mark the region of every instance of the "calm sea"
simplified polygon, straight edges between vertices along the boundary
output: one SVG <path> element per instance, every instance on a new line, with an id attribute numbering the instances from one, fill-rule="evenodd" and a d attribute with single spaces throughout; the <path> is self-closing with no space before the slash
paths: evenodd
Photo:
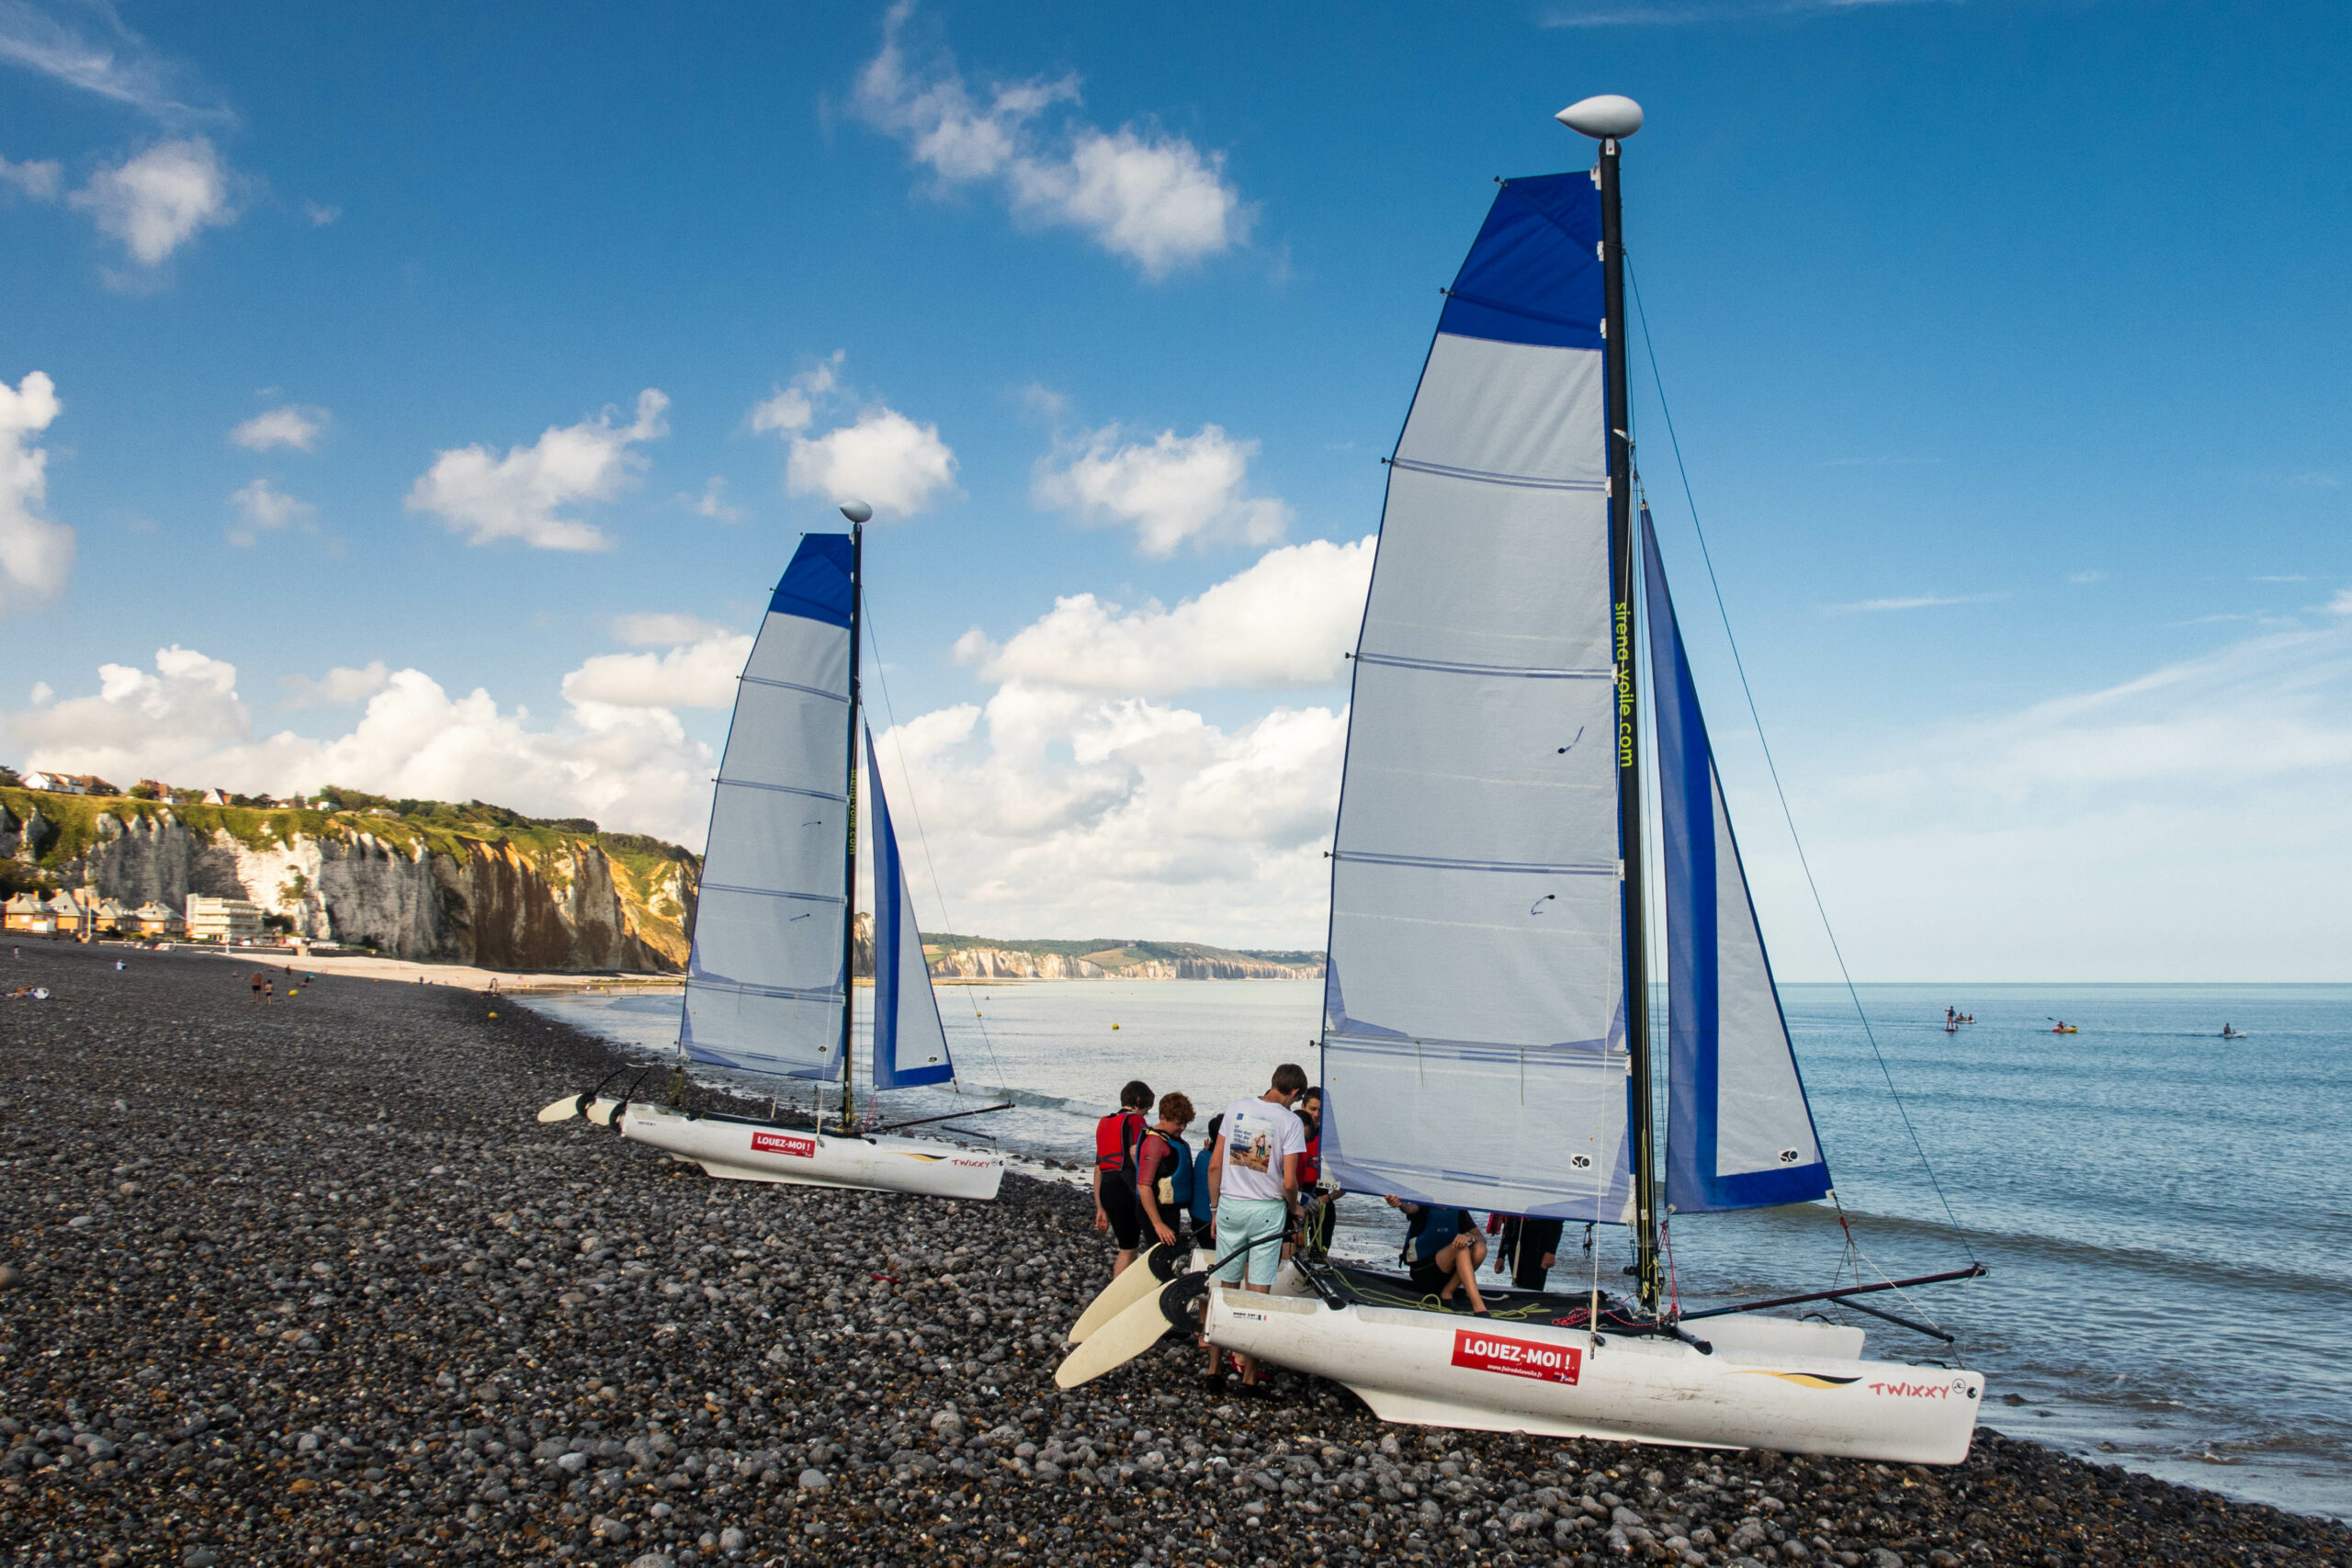
<path id="1" fill-rule="evenodd" d="M 1989 1377 L 1987 1424 L 2093 1457 L 2297 1510 L 2352 1517 L 2352 1360 L 2335 1341 L 2352 1289 L 2352 987 L 1869 987 L 1861 994 L 1908 1126 L 1842 988 L 1791 985 L 1782 995 L 1840 1200 L 1868 1259 L 1894 1278 L 1984 1261 L 1987 1279 L 1872 1299 L 1958 1333 L 1960 1358 Z M 1309 982 L 1074 982 L 941 988 L 966 1094 L 1009 1090 L 1016 1108 L 978 1121 L 1008 1152 L 1076 1159 L 1091 1151 L 1091 1125 L 1130 1077 L 1190 1095 L 1204 1118 L 1227 1100 L 1261 1089 L 1273 1064 L 1295 1059 L 1314 1073 L 1320 984 Z M 1844 1243 L 1834 1212 L 1820 1203 L 1746 1215 L 1690 1217 L 1673 1229 L 1676 1273 L 1686 1308 L 1827 1286 Z M 678 1002 L 674 997 L 540 998 L 531 1005 L 620 1043 L 657 1050 L 674 1042 Z M 1372 1198 L 1343 1200 L 1341 1249 L 1365 1258 L 1395 1256 L 1395 1215 Z M 1872 1353 L 1905 1359 L 1951 1355 L 1938 1343 L 1870 1318 L 1853 1318 L 1870 1330 Z M 956 1104 L 943 1089 L 892 1097 L 909 1117 Z M 1600 1231 L 1604 1273 L 1626 1262 L 1623 1231 Z M 1557 1281 L 1591 1268 L 1572 1229 Z M 1947 1004 L 1977 1019 L 1954 1034 L 1940 1027 Z M 2060 1017 L 2082 1032 L 2051 1033 Z"/>

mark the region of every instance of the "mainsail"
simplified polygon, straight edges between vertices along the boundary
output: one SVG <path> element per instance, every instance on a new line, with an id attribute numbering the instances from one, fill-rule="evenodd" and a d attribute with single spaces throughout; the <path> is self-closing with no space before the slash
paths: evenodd
<path id="1" fill-rule="evenodd" d="M 1603 358 L 1600 193 L 1590 174 L 1507 181 L 1454 282 L 1391 466 L 1375 570 L 1355 660 L 1351 725 L 1334 851 L 1323 1055 L 1325 1166 L 1348 1188 L 1443 1204 L 1564 1218 L 1624 1220 L 1630 1204 L 1629 1110 Z"/>
<path id="2" fill-rule="evenodd" d="M 742 675 L 716 789 L 689 962 L 681 1045 L 695 1060 L 782 1075 L 820 1078 L 838 1069 L 847 983 L 844 954 L 852 651 L 853 541 L 843 535 L 806 535 L 776 589 Z"/>
<path id="3" fill-rule="evenodd" d="M 869 829 L 874 867 L 876 953 L 872 1080 L 876 1090 L 944 1082 L 953 1077 L 954 1069 L 922 949 L 922 944 L 870 731 L 865 737 L 872 815 Z"/>
<path id="4" fill-rule="evenodd" d="M 1655 677 L 1669 979 L 1668 1201 L 1678 1213 L 1732 1210 L 1810 1201 L 1826 1194 L 1831 1185 L 1781 1008 L 1679 629 L 1654 529 L 1645 506 L 1641 514 L 1650 647 Z"/>

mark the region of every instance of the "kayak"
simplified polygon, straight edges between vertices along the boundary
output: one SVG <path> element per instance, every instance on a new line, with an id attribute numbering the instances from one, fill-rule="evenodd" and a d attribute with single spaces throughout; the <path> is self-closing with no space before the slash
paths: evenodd
<path id="1" fill-rule="evenodd" d="M 2059 1034 L 2075 1034 L 2079 1032 L 2079 1027 L 2074 1026 L 2060 1025 L 2052 1029 L 2052 1032 Z"/>

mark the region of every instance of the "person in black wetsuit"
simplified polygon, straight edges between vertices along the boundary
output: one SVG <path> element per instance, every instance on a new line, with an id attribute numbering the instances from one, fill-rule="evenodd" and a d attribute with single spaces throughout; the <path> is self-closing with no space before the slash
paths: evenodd
<path id="1" fill-rule="evenodd" d="M 1498 1250 L 1498 1268 L 1509 1264 L 1513 1285 L 1520 1290 L 1540 1292 L 1547 1288 L 1549 1269 L 1555 1265 L 1565 1225 L 1562 1220 L 1511 1216 L 1506 1219 Z"/>

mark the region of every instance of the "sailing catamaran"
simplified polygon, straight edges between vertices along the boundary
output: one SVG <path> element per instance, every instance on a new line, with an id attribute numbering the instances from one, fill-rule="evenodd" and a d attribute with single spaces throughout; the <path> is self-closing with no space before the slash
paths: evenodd
<path id="1" fill-rule="evenodd" d="M 1629 1225 L 1635 1240 L 1635 1297 L 1574 1293 L 1486 1292 L 1490 1317 L 1470 1317 L 1396 1277 L 1330 1262 L 1286 1264 L 1272 1295 L 1213 1285 L 1158 1251 L 1139 1280 L 1090 1311 L 1057 1381 L 1072 1387 L 1135 1354 L 1171 1325 L 1199 1329 L 1212 1344 L 1347 1385 L 1384 1420 L 1950 1464 L 1966 1455 L 1984 1387 L 1977 1372 L 1862 1359 L 1861 1329 L 1755 1314 L 1754 1309 L 1928 1281 L 1904 1280 L 1683 1314 L 1668 1295 L 1659 1248 L 1664 1218 L 1817 1200 L 1831 1184 L 1781 1010 L 1646 509 L 1638 513 L 1629 434 L 1619 171 L 1622 141 L 1642 124 L 1632 100 L 1605 96 L 1556 117 L 1600 143 L 1594 171 L 1505 181 L 1448 296 L 1396 452 L 1354 670 L 1349 740 L 1334 845 L 1322 1066 L 1324 1170 L 1347 1189 L 1435 1206 Z M 1645 886 L 1643 705 L 1635 645 L 1649 637 L 1669 1004 L 1664 1159 L 1657 1147 Z"/>
<path id="2" fill-rule="evenodd" d="M 850 982 L 855 942 L 856 738 L 864 732 L 873 817 L 875 994 L 870 1074 L 875 1091 L 946 1082 L 955 1077 L 870 734 L 861 727 L 862 526 L 871 511 L 852 502 L 850 535 L 806 535 L 776 588 L 743 672 L 715 792 L 678 1043 L 680 1085 L 686 1062 L 842 1086 L 834 1125 L 690 1111 L 674 1105 L 582 1095 L 553 1102 L 541 1120 L 560 1121 L 578 1111 L 725 1179 L 877 1190 L 953 1198 L 994 1199 L 1003 1174 L 1001 1156 L 860 1127 Z"/>

